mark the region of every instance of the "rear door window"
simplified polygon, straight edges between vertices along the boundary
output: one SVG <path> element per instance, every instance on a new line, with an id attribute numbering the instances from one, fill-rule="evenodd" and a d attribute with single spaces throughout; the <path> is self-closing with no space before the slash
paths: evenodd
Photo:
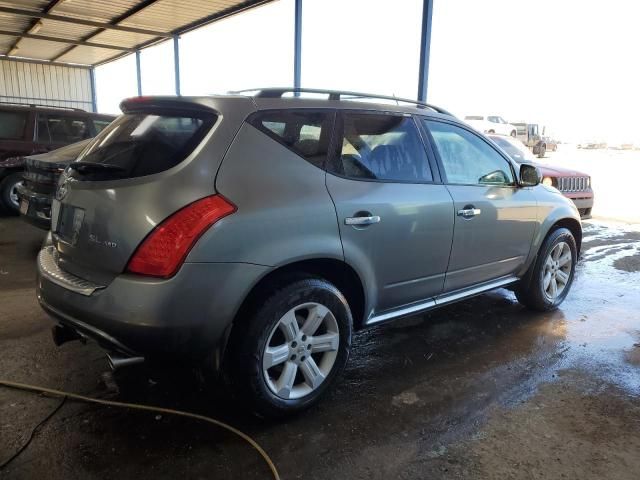
<path id="1" fill-rule="evenodd" d="M 433 178 L 426 152 L 415 123 L 412 117 L 396 114 L 354 113 L 343 113 L 339 138 L 339 149 L 336 160 L 333 164 L 331 170 L 339 175 L 355 179 L 361 179 L 417 183 L 432 182 Z"/>
<path id="2" fill-rule="evenodd" d="M 327 110 L 319 111 L 301 109 L 303 110 L 273 110 L 257 112 L 250 117 L 247 122 L 319 168 L 324 168 L 328 150 L 335 113 Z"/>
<path id="3" fill-rule="evenodd" d="M 138 177 L 158 173 L 173 167 L 182 162 L 201 141 L 206 133 L 215 122 L 216 116 L 198 113 L 174 114 L 161 114 L 141 112 L 133 112 L 122 115 L 108 125 L 90 144 L 77 160 L 78 166 L 72 165 L 76 178 L 95 180 Z"/>
<path id="4" fill-rule="evenodd" d="M 0 111 L 0 139 L 13 140 L 19 140 L 23 139 L 28 117 L 28 112 L 10 111 Z"/>

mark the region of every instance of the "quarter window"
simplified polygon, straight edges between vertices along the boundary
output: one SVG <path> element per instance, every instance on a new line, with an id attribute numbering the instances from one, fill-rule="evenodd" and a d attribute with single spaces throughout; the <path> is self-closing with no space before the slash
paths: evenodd
<path id="1" fill-rule="evenodd" d="M 480 185 L 514 185 L 514 178 L 510 165 L 500 154 L 481 138 L 465 129 L 451 124 L 426 120 L 425 123 L 433 138 L 445 171 L 448 183 L 457 184 Z"/>
<path id="2" fill-rule="evenodd" d="M 419 183 L 433 181 L 432 174 L 424 147 L 413 119 L 402 115 L 383 114 L 346 113 L 343 116 L 343 124 L 336 162 L 332 166 L 333 172 L 349 178 Z"/>
<path id="3" fill-rule="evenodd" d="M 288 110 L 279 111 L 262 111 L 251 116 L 248 120 L 250 124 L 302 157 L 317 167 L 324 168 L 328 150 L 334 114 L 332 111 Z"/>

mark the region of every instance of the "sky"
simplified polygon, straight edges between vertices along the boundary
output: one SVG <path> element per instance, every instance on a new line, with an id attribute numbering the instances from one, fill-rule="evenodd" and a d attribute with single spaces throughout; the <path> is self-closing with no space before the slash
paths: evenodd
<path id="1" fill-rule="evenodd" d="M 510 121 L 539 123 L 560 140 L 574 142 L 597 141 L 640 143 L 640 131 L 636 119 L 640 106 L 640 63 L 635 52 L 640 43 L 640 1 L 633 0 L 449 0 L 434 0 L 428 91 L 428 101 L 461 116 L 472 114 L 499 115 Z M 419 60 L 422 0 L 303 0 L 302 53 L 302 86 L 360 91 L 416 98 Z M 203 95 L 264 86 L 291 86 L 293 82 L 293 0 L 279 0 L 183 35 L 180 40 L 181 91 L 183 95 Z M 96 69 L 99 111 L 117 112 L 120 99 L 137 94 L 134 55 Z M 174 94 L 173 43 L 167 42 L 141 51 L 143 94 Z"/>

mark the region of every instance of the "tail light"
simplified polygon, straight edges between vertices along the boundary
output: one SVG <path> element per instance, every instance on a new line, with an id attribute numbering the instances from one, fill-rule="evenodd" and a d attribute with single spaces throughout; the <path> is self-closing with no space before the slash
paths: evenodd
<path id="1" fill-rule="evenodd" d="M 164 278 L 168 278 L 174 275 L 178 270 L 191 249 L 196 242 L 205 231 L 221 219 L 236 211 L 236 207 L 220 195 L 213 195 L 194 202 L 173 214 L 156 227 L 139 246 L 129 261 L 126 270 L 131 273 Z"/>

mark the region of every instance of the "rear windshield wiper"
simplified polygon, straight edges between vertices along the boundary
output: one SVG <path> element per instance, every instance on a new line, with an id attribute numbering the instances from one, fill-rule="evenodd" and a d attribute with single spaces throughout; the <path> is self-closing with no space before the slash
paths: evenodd
<path id="1" fill-rule="evenodd" d="M 70 164 L 70 168 L 80 171 L 90 170 L 115 171 L 124 172 L 128 170 L 122 166 L 111 164 L 103 163 L 85 162 L 81 161 L 79 162 L 73 162 Z"/>

